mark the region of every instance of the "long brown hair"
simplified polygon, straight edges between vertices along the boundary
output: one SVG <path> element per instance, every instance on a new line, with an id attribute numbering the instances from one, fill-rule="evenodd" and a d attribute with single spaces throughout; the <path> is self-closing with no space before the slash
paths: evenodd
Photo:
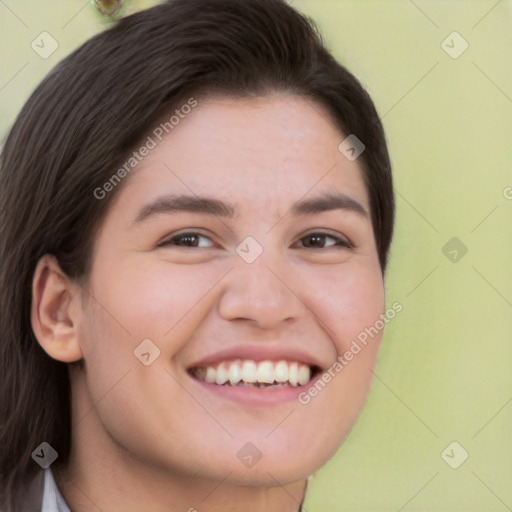
<path id="1" fill-rule="evenodd" d="M 16 490 L 39 469 L 30 454 L 44 440 L 54 447 L 61 463 L 67 462 L 70 446 L 70 388 L 66 364 L 53 360 L 41 349 L 33 333 L 30 320 L 31 284 L 36 263 L 46 253 L 54 254 L 65 273 L 77 280 L 86 279 L 91 267 L 91 251 L 97 229 L 121 186 L 98 200 L 93 191 L 105 184 L 146 132 L 166 112 L 178 107 L 184 98 L 216 93 L 243 98 L 275 91 L 301 95 L 325 106 L 344 135 L 354 134 L 366 145 L 360 160 L 369 197 L 372 221 L 381 267 L 384 274 L 394 223 L 394 200 L 390 163 L 382 125 L 371 99 L 355 77 L 328 53 L 313 22 L 281 0 L 172 0 L 119 20 L 109 29 L 87 41 L 52 70 L 29 97 L 6 139 L 0 162 L 0 331 L 0 506 L 14 507 Z"/>

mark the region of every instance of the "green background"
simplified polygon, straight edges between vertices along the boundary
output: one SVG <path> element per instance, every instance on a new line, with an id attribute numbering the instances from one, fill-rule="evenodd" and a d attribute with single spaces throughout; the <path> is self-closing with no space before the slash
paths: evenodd
<path id="1" fill-rule="evenodd" d="M 452 1 L 448 0 L 294 0 L 289 3 L 315 19 L 330 49 L 363 83 L 374 100 L 386 130 L 393 164 L 397 203 L 397 223 L 386 287 L 388 304 L 399 301 L 404 308 L 386 328 L 372 389 L 361 417 L 336 456 L 312 478 L 304 509 L 308 512 L 351 511 L 512 511 L 512 187 L 512 145 L 512 2 L 505 0 Z M 110 22 L 97 14 L 89 1 L 79 0 L 4 0 L 0 2 L 0 134 L 2 140 L 31 91 L 57 62 L 95 33 L 107 27 Z M 30 44 L 45 30 L 58 42 L 58 49 L 46 60 L 33 51 Z M 126 0 L 122 15 L 156 4 L 151 1 Z M 461 49 L 461 39 L 449 35 L 456 30 L 469 46 L 458 58 L 448 55 Z M 463 448 L 470 456 L 455 470 L 444 459 L 457 463 Z M 440 455 L 455 440 L 460 446 L 444 456 Z"/>

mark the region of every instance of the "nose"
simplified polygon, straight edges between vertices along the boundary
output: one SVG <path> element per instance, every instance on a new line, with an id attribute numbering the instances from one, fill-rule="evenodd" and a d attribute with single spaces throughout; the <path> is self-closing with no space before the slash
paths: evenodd
<path id="1" fill-rule="evenodd" d="M 298 276 L 284 264 L 278 265 L 275 258 L 271 261 L 264 254 L 252 263 L 247 263 L 240 258 L 235 262 L 235 267 L 229 274 L 219 303 L 219 313 L 226 320 L 244 319 L 266 329 L 277 328 L 282 322 L 295 320 L 303 316 L 307 308 L 302 300 L 298 297 L 299 281 Z"/>

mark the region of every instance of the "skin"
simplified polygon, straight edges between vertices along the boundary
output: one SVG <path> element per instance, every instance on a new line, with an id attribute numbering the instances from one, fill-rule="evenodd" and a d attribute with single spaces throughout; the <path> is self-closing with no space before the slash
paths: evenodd
<path id="1" fill-rule="evenodd" d="M 138 166 L 122 185 L 96 236 L 92 271 L 87 282 L 87 293 L 63 273 L 52 256 L 42 257 L 34 274 L 32 323 L 37 339 L 50 357 L 67 362 L 81 361 L 82 365 L 69 365 L 73 405 L 73 438 L 69 465 L 52 465 L 59 488 L 73 510 L 176 511 L 296 511 L 303 498 L 306 479 L 331 457 L 351 429 L 367 397 L 381 337 L 377 336 L 306 406 L 295 400 L 280 404 L 250 405 L 235 403 L 206 390 L 189 376 L 185 369 L 210 353 L 240 345 L 302 349 L 313 355 L 326 370 L 366 326 L 372 326 L 384 310 L 384 288 L 370 217 L 344 209 L 294 216 L 288 213 L 293 202 L 336 190 L 358 201 L 369 213 L 369 202 L 358 161 L 349 161 L 337 149 L 344 136 L 321 106 L 297 96 L 275 94 L 251 99 L 210 98 L 202 101 Z M 164 192 L 204 195 L 232 203 L 240 213 L 231 219 L 191 212 L 159 213 L 134 226 L 133 221 L 140 208 Z M 148 367 L 134 357 L 133 350 L 147 337 L 160 348 L 160 356 Z M 263 247 L 261 256 L 249 265 L 234 250 L 249 235 Z M 200 246 L 156 246 L 178 232 L 200 232 Z M 251 469 L 244 466 L 235 454 L 249 441 L 264 455 Z M 320 232 L 351 242 L 355 247 L 339 246 L 330 236 L 308 248 L 309 235 Z"/>

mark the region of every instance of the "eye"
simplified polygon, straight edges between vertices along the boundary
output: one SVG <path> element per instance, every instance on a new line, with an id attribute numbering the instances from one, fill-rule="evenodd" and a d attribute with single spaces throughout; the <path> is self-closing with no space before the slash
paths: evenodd
<path id="1" fill-rule="evenodd" d="M 184 232 L 175 235 L 170 238 L 165 240 L 157 245 L 157 247 L 171 246 L 186 247 L 210 247 L 214 245 L 209 245 L 204 243 L 204 240 L 211 241 L 209 238 L 199 233 L 193 232 Z"/>
<path id="2" fill-rule="evenodd" d="M 211 247 L 214 245 L 210 238 L 197 232 L 181 232 L 159 243 L 157 247 L 173 246 L 191 248 L 200 248 Z M 314 232 L 299 239 L 304 242 L 303 247 L 307 249 L 319 249 L 333 247 L 353 248 L 354 246 L 349 242 L 342 238 L 322 232 Z"/>
<path id="3" fill-rule="evenodd" d="M 352 244 L 344 239 L 325 233 L 318 232 L 316 233 L 311 233 L 301 238 L 301 241 L 306 241 L 303 246 L 308 249 L 315 248 L 322 248 L 338 246 L 338 247 L 353 248 Z M 326 244 L 327 241 L 331 241 Z"/>

